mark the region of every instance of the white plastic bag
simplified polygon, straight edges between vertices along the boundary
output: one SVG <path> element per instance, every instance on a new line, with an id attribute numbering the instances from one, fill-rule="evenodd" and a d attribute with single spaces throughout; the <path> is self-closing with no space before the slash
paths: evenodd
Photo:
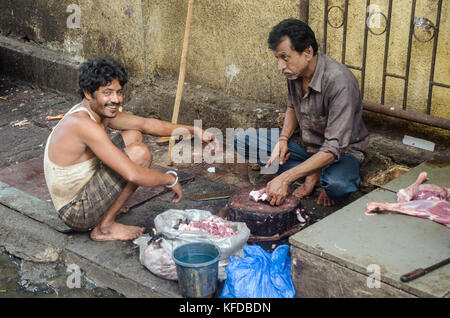
<path id="1" fill-rule="evenodd" d="M 215 244 L 220 250 L 220 260 L 228 259 L 232 255 L 237 252 L 242 250 L 246 244 L 250 234 L 250 231 L 245 223 L 241 222 L 230 222 L 212 214 L 208 211 L 195 209 L 181 210 L 170 209 L 158 215 L 154 220 L 157 233 L 161 233 L 165 239 L 161 246 L 171 252 L 179 245 L 191 242 L 209 242 Z M 225 223 L 230 223 L 231 227 L 237 234 L 235 235 L 221 238 L 206 232 L 200 231 L 188 231 L 178 230 L 178 226 L 182 223 L 188 223 L 191 221 L 200 221 L 211 217 L 213 217 L 219 221 Z"/>
<path id="2" fill-rule="evenodd" d="M 223 222 L 228 222 L 212 214 L 208 211 L 192 209 L 186 210 L 180 210 L 170 209 L 158 215 L 155 219 L 155 226 L 157 234 L 162 234 L 162 239 L 147 246 L 148 238 L 135 243 L 140 245 L 140 259 L 141 263 L 154 274 L 165 279 L 177 280 L 176 266 L 172 258 L 172 253 L 175 248 L 180 245 L 191 242 L 209 242 L 214 244 L 220 249 L 219 270 L 219 280 L 226 280 L 226 275 L 225 268 L 229 263 L 230 256 L 239 257 L 243 257 L 243 249 L 246 245 L 250 232 L 245 223 L 239 222 L 229 222 L 230 226 L 237 234 L 232 236 L 224 237 L 219 237 L 203 231 L 189 231 L 179 230 L 178 228 L 181 223 L 188 223 L 192 221 L 199 221 L 213 217 L 218 221 Z"/>
<path id="3" fill-rule="evenodd" d="M 167 251 L 162 248 L 159 242 L 152 242 L 145 250 L 142 258 L 141 263 L 154 274 L 160 277 L 171 280 L 178 280 L 176 269 L 176 265 L 173 260 L 171 255 L 168 254 Z"/>

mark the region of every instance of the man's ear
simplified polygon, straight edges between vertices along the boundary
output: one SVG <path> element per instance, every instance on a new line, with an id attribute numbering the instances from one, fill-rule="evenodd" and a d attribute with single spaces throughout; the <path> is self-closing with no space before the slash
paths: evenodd
<path id="1" fill-rule="evenodd" d="M 83 91 L 85 98 L 89 101 L 93 99 L 93 97 L 85 88 Z"/>
<path id="2" fill-rule="evenodd" d="M 304 52 L 305 52 L 307 60 L 310 61 L 312 58 L 314 54 L 314 51 L 311 45 L 307 48 L 306 48 Z"/>

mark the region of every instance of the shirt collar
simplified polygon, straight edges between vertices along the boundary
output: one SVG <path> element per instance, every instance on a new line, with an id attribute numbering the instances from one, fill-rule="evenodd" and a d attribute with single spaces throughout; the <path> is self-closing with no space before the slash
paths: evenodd
<path id="1" fill-rule="evenodd" d="M 322 54 L 318 54 L 316 67 L 314 73 L 313 77 L 309 85 L 309 87 L 320 93 L 321 91 L 321 84 L 325 67 L 325 63 L 324 58 Z"/>

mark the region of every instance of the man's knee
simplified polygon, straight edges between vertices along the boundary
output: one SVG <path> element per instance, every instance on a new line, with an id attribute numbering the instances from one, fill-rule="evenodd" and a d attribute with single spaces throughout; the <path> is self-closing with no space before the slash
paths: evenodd
<path id="1" fill-rule="evenodd" d="M 326 191 L 327 195 L 331 198 L 339 201 L 344 199 L 350 194 L 358 190 L 359 182 L 359 178 L 356 180 L 345 180 L 341 178 L 335 178 L 332 176 L 323 176 L 320 180 L 320 184 L 322 188 Z"/>
<path id="2" fill-rule="evenodd" d="M 146 168 L 150 167 L 152 160 L 152 155 L 149 148 L 144 144 L 142 143 L 133 143 L 125 148 L 125 150 L 131 160 L 137 164 L 141 166 Z"/>
<path id="3" fill-rule="evenodd" d="M 127 130 L 121 132 L 122 136 L 122 137 L 126 146 L 136 143 L 142 143 L 143 141 L 143 136 L 141 132 L 137 130 Z"/>

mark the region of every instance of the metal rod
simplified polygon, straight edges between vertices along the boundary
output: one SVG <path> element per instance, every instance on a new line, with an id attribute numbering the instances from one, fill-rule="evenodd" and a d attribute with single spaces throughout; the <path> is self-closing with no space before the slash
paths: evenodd
<path id="1" fill-rule="evenodd" d="M 347 27 L 348 9 L 348 0 L 345 0 L 345 5 L 343 21 L 344 22 L 343 27 L 344 25 L 343 34 L 342 53 L 342 64 L 345 64 L 346 50 L 346 45 L 347 31 Z"/>
<path id="2" fill-rule="evenodd" d="M 450 88 L 450 85 L 436 82 L 432 81 L 429 83 L 435 86 L 438 86 L 448 88 Z"/>
<path id="3" fill-rule="evenodd" d="M 378 103 L 367 101 L 363 101 L 363 109 L 373 112 L 378 113 L 389 116 L 415 122 L 426 125 L 443 129 L 450 130 L 450 120 L 443 118 L 431 116 L 427 114 L 420 113 L 401 109 L 396 109 L 393 107 L 388 107 L 384 105 Z"/>
<path id="4" fill-rule="evenodd" d="M 406 109 L 409 79 L 410 64 L 411 56 L 411 51 L 412 41 L 414 29 L 414 20 L 416 4 L 416 0 L 412 0 L 412 4 L 410 22 L 410 30 L 408 43 L 407 56 L 406 69 L 405 78 L 405 82 L 403 98 L 403 109 Z"/>
<path id="5" fill-rule="evenodd" d="M 405 76 L 395 74 L 391 73 L 386 73 L 385 76 L 388 76 L 401 79 L 405 80 Z"/>
<path id="6" fill-rule="evenodd" d="M 354 66 L 346 64 L 345 64 L 348 68 L 357 70 L 362 71 L 362 67 Z"/>
<path id="7" fill-rule="evenodd" d="M 328 22 L 327 24 L 328 18 L 328 0 L 324 0 L 324 29 L 323 34 L 323 54 L 326 54 L 327 50 L 327 28 Z"/>
<path id="8" fill-rule="evenodd" d="M 368 13 L 367 9 L 370 5 L 370 0 L 367 0 L 366 5 L 366 17 L 364 23 L 365 28 L 364 29 L 364 38 L 362 63 L 361 84 L 361 97 L 364 98 L 365 80 L 366 61 L 367 51 L 368 31 L 368 27 L 367 22 L 369 15 L 369 11 Z"/>
<path id="9" fill-rule="evenodd" d="M 430 75 L 430 81 L 428 94 L 427 105 L 427 114 L 431 114 L 431 105 L 432 93 L 434 76 L 435 68 L 436 57 L 438 40 L 439 28 L 440 20 L 442 5 L 442 0 L 439 0 L 438 5 L 437 14 L 434 33 L 435 32 L 433 47 L 432 59 Z"/>
<path id="10" fill-rule="evenodd" d="M 390 31 L 391 27 L 392 7 L 392 0 L 389 0 L 388 15 L 387 23 L 386 28 L 385 53 L 384 51 L 383 75 L 382 82 L 382 91 L 381 104 L 384 104 L 385 100 L 386 79 L 387 71 L 387 67 L 389 48 Z"/>

